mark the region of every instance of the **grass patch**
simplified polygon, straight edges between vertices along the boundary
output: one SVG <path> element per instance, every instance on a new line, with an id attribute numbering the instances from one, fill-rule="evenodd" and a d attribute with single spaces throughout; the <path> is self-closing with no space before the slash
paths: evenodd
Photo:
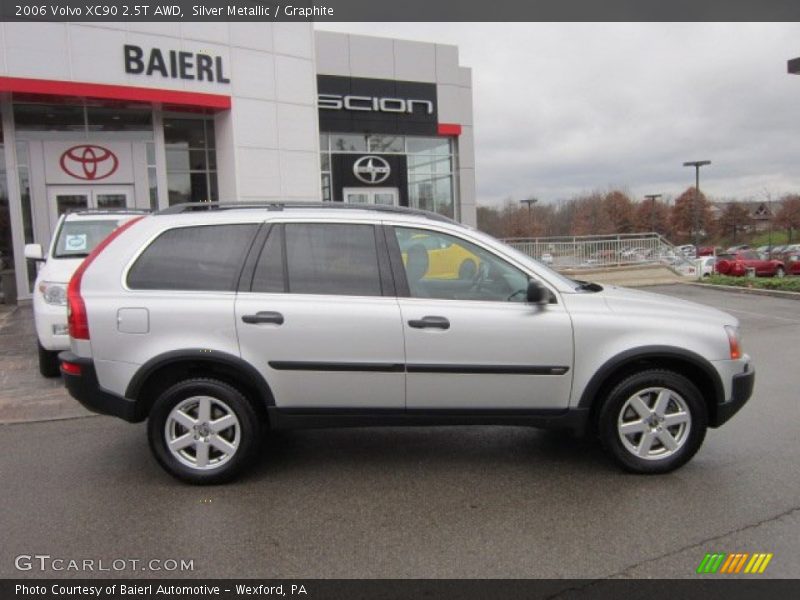
<path id="1" fill-rule="evenodd" d="M 800 292 L 800 277 L 796 277 L 790 276 L 782 278 L 762 278 L 734 277 L 719 275 L 713 275 L 710 277 L 704 278 L 703 282 L 711 284 L 737 287 L 761 289 L 785 291 L 796 292 Z"/>

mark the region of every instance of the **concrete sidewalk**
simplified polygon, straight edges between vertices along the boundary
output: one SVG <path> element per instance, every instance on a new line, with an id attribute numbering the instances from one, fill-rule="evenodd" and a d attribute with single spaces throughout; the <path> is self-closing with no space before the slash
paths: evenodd
<path id="1" fill-rule="evenodd" d="M 61 419 L 88 416 L 93 415 L 68 395 L 60 378 L 43 378 L 38 371 L 38 360 L 32 310 L 31 305 L 0 310 L 0 423 L 7 423 Z"/>

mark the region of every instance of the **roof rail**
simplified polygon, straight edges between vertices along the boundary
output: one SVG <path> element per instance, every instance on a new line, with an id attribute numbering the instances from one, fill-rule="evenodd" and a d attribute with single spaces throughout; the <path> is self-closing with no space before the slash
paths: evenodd
<path id="1" fill-rule="evenodd" d="M 341 202 L 234 202 L 230 203 L 210 202 L 194 202 L 177 204 L 157 212 L 156 215 L 171 215 L 202 211 L 260 209 L 271 211 L 282 211 L 286 209 L 328 209 L 351 210 L 363 210 L 390 213 L 420 216 L 441 222 L 456 223 L 454 220 L 440 214 L 425 210 L 398 206 L 373 205 L 361 204 L 349 204 Z"/>
<path id="2" fill-rule="evenodd" d="M 70 208 L 65 211 L 65 214 L 81 214 L 94 215 L 126 213 L 137 214 L 149 214 L 152 210 L 141 208 L 115 207 L 108 208 Z"/>

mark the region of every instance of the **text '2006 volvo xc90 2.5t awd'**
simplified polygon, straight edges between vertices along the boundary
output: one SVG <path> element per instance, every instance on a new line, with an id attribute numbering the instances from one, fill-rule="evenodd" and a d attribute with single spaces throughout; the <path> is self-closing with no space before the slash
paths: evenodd
<path id="1" fill-rule="evenodd" d="M 89 409 L 135 422 L 147 419 L 149 441 L 156 459 L 171 475 L 197 484 L 230 480 L 255 454 L 265 429 L 340 426 L 482 424 L 526 425 L 594 433 L 622 467 L 637 473 L 663 473 L 683 465 L 697 452 L 709 427 L 717 427 L 729 419 L 751 396 L 755 369 L 740 347 L 737 319 L 718 310 L 649 293 L 573 281 L 484 234 L 434 214 L 408 209 L 325 204 L 179 205 L 123 225 L 96 248 L 72 278 L 67 291 L 71 350 L 61 354 L 61 369 L 69 392 Z"/>

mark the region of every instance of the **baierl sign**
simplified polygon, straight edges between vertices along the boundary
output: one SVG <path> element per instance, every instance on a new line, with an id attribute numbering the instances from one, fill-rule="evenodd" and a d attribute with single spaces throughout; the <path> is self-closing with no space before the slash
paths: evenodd
<path id="1" fill-rule="evenodd" d="M 124 64 L 125 72 L 129 74 L 172 79 L 205 81 L 223 84 L 229 84 L 230 80 L 226 75 L 222 58 L 201 52 L 192 52 L 154 48 L 146 49 L 137 45 L 127 44 L 123 46 L 124 54 Z"/>

